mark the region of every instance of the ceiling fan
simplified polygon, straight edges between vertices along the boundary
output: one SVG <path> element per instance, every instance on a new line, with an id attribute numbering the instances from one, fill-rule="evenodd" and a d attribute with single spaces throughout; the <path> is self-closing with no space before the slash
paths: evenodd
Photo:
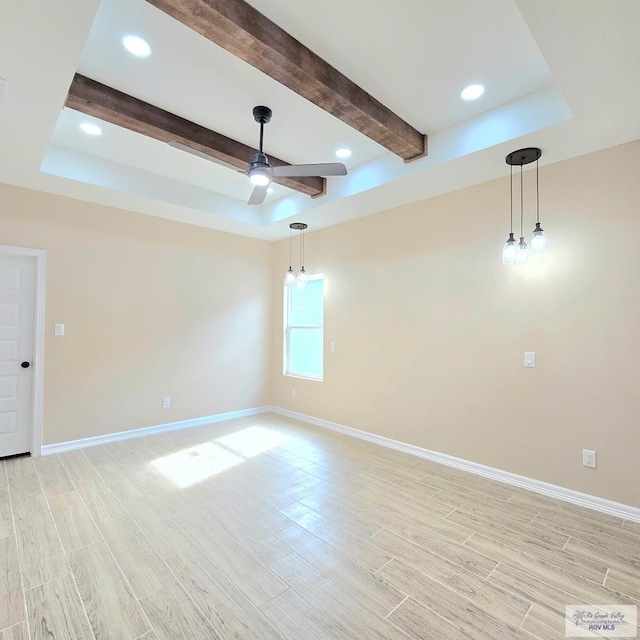
<path id="1" fill-rule="evenodd" d="M 325 163 L 288 165 L 272 167 L 263 151 L 263 143 L 264 125 L 270 121 L 272 116 L 272 110 L 264 106 L 256 106 L 253 110 L 253 116 L 260 126 L 260 133 L 259 150 L 254 156 L 246 170 L 239 170 L 236 166 L 176 141 L 168 142 L 170 146 L 187 152 L 247 175 L 255 187 L 248 201 L 248 205 L 258 205 L 263 203 L 266 197 L 268 188 L 273 177 L 309 177 L 314 176 L 323 177 L 347 175 L 347 169 L 343 163 Z"/>

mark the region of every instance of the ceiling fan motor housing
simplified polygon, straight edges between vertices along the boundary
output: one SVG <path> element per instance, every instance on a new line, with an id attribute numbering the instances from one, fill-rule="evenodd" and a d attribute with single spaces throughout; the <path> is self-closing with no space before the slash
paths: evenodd
<path id="1" fill-rule="evenodd" d="M 260 167 L 270 167 L 267 156 L 262 152 L 258 152 L 253 156 L 253 160 L 250 163 L 248 171 L 250 172 L 252 169 Z"/>

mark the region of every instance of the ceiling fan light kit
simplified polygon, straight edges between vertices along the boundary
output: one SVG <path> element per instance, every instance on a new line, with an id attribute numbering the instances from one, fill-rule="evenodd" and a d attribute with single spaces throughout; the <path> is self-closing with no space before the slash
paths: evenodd
<path id="1" fill-rule="evenodd" d="M 270 185 L 271 180 L 270 176 L 267 170 L 258 166 L 249 170 L 249 176 L 250 180 L 254 185 L 262 187 Z"/>
<path id="2" fill-rule="evenodd" d="M 524 265 L 528 263 L 531 253 L 546 253 L 548 249 L 548 240 L 546 232 L 540 226 L 539 191 L 539 159 L 542 154 L 541 148 L 529 147 L 514 151 L 506 156 L 505 161 L 510 167 L 510 231 L 509 236 L 503 247 L 502 255 L 504 264 Z M 536 224 L 530 246 L 526 243 L 523 232 L 524 222 L 523 166 L 536 161 Z M 520 242 L 516 243 L 513 230 L 513 166 L 520 166 Z"/>

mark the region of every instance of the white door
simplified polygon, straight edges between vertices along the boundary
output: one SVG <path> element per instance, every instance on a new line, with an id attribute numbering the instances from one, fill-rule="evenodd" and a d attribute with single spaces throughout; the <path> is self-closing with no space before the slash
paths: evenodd
<path id="1" fill-rule="evenodd" d="M 33 259 L 10 256 L 0 256 L 0 457 L 29 452 L 31 447 L 32 435 L 32 406 L 34 330 L 34 297 L 35 265 Z"/>

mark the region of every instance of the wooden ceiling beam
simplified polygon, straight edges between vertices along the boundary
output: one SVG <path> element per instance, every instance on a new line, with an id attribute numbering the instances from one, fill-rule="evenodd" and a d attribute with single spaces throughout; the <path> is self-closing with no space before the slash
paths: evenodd
<path id="1" fill-rule="evenodd" d="M 151 4 L 294 91 L 399 156 L 406 162 L 427 156 L 427 137 L 409 124 L 254 8 L 244 0 L 146 0 Z"/>
<path id="2" fill-rule="evenodd" d="M 245 170 L 257 150 L 230 138 L 182 118 L 81 75 L 75 74 L 65 105 L 70 108 L 163 142 L 177 141 L 204 153 L 211 155 L 240 169 Z M 326 193 L 326 179 L 319 177 L 301 177 L 285 178 L 277 177 L 273 181 L 310 196 L 316 197 Z M 272 166 L 281 166 L 290 164 L 269 154 L 269 161 Z"/>

